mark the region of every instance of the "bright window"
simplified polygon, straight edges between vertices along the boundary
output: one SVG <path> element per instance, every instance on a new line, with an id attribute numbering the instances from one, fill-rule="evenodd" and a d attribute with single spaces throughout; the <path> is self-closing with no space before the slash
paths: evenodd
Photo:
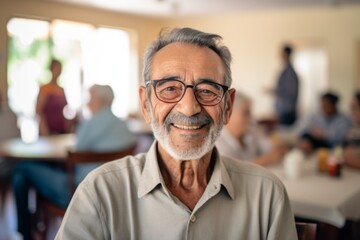
<path id="1" fill-rule="evenodd" d="M 59 83 L 65 90 L 70 109 L 74 112 L 81 112 L 86 114 L 85 108 L 86 100 L 85 92 L 89 86 L 95 83 L 100 84 L 107 84 L 112 87 L 115 95 L 114 103 L 112 107 L 113 113 L 120 117 L 125 117 L 132 112 L 136 112 L 138 105 L 137 91 L 137 72 L 134 57 L 134 51 L 131 47 L 130 33 L 121 29 L 98 27 L 88 24 L 58 20 L 48 21 L 18 18 L 11 18 L 8 23 L 8 95 L 10 108 L 21 118 L 35 118 L 35 107 L 39 86 L 50 81 L 50 73 L 48 69 L 48 65 L 52 57 L 59 59 L 63 65 L 62 73 L 59 79 Z"/>

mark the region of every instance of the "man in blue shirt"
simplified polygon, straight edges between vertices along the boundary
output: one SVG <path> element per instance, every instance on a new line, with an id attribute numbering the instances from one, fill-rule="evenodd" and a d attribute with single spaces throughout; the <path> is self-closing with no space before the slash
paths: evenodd
<path id="1" fill-rule="evenodd" d="M 76 134 L 76 138 L 75 150 L 80 151 L 88 150 L 100 152 L 112 151 L 127 148 L 135 144 L 135 137 L 132 132 L 128 129 L 126 123 L 114 115 L 111 110 L 114 95 L 110 86 L 104 85 L 93 85 L 90 89 L 90 98 L 88 106 L 92 114 L 91 118 L 82 122 L 78 128 Z M 67 207 L 70 200 L 70 196 L 68 186 L 68 177 L 66 171 L 45 163 L 25 161 L 19 164 L 15 170 L 13 177 L 13 188 L 16 200 L 18 220 L 18 231 L 23 235 L 24 240 L 31 239 L 31 222 L 28 206 L 28 194 L 30 187 L 33 187 L 49 200 L 61 207 Z M 75 173 L 75 183 L 79 184 L 90 171 L 100 165 L 98 164 L 83 164 L 80 166 L 76 166 Z"/>
<path id="2" fill-rule="evenodd" d="M 342 145 L 344 140 L 345 140 L 346 134 L 350 126 L 351 122 L 348 116 L 338 110 L 337 106 L 339 98 L 336 94 L 331 92 L 327 92 L 322 95 L 321 100 L 321 111 L 317 113 L 312 116 L 302 132 L 300 137 L 299 148 L 303 150 L 305 154 L 311 154 L 315 150 L 323 147 L 328 148 L 332 148 L 336 146 Z"/>

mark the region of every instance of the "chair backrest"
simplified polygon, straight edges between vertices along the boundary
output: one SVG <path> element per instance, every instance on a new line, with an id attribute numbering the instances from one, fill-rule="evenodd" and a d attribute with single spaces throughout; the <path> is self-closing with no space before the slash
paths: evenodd
<path id="1" fill-rule="evenodd" d="M 296 222 L 296 227 L 298 238 L 298 240 L 315 240 L 316 238 L 317 223 L 312 223 Z"/>
<path id="2" fill-rule="evenodd" d="M 117 150 L 118 151 L 104 152 L 83 151 L 79 151 L 69 150 L 67 156 L 67 169 L 69 182 L 70 194 L 71 195 L 73 194 L 76 188 L 74 178 L 74 167 L 76 164 L 87 163 L 102 163 L 122 158 L 123 157 L 133 154 L 136 147 L 136 144 L 125 149 Z"/>
<path id="3" fill-rule="evenodd" d="M 106 152 L 76 151 L 68 151 L 66 164 L 69 182 L 69 192 L 70 196 L 72 196 L 76 188 L 74 180 L 74 168 L 75 164 L 82 163 L 103 163 L 109 161 L 115 160 L 134 153 L 136 145 L 127 148 L 122 150 L 110 152 Z M 43 220 L 44 224 L 42 231 L 40 231 L 41 239 L 46 239 L 48 229 L 51 221 L 53 217 L 63 217 L 65 213 L 66 209 L 58 206 L 48 200 L 44 197 L 40 193 L 38 198 L 40 203 L 39 207 L 40 211 L 39 217 L 43 216 Z"/>

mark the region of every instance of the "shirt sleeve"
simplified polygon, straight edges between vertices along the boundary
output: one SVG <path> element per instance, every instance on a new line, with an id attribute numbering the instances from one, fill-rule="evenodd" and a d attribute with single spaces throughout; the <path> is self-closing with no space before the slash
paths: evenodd
<path id="1" fill-rule="evenodd" d="M 267 240 L 285 240 L 294 239 L 294 240 L 298 239 L 296 231 L 295 219 L 293 214 L 288 196 L 284 187 L 283 192 L 282 198 L 279 199 L 272 209 L 271 218 L 271 223 Z"/>
<path id="2" fill-rule="evenodd" d="M 335 146 L 336 145 L 341 145 L 344 141 L 346 137 L 346 134 L 350 126 L 350 120 L 346 117 L 342 115 L 340 115 L 336 121 L 329 130 L 328 128 L 326 132 L 325 130 L 326 137 L 329 141 L 329 142 Z"/>
<path id="3" fill-rule="evenodd" d="M 88 189 L 86 184 L 81 184 L 77 189 L 71 201 L 69 206 L 63 219 L 60 227 L 54 240 L 69 240 L 67 239 L 76 240 L 87 240 L 110 239 L 110 236 L 108 235 L 107 226 L 104 221 L 101 215 L 101 210 L 100 205 L 96 204 L 96 201 L 94 197 Z"/>

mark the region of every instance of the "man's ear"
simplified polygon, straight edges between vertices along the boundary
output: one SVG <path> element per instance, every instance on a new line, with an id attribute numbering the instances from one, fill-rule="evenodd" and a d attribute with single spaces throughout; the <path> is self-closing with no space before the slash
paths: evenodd
<path id="1" fill-rule="evenodd" d="M 143 116 L 146 122 L 149 124 L 151 123 L 151 118 L 150 111 L 147 100 L 146 91 L 147 91 L 145 87 L 144 86 L 140 86 L 139 91 L 140 103 Z"/>
<path id="2" fill-rule="evenodd" d="M 226 107 L 224 115 L 224 124 L 226 124 L 228 123 L 232 113 L 233 105 L 235 97 L 236 90 L 233 88 L 228 90 L 228 95 Z"/>

